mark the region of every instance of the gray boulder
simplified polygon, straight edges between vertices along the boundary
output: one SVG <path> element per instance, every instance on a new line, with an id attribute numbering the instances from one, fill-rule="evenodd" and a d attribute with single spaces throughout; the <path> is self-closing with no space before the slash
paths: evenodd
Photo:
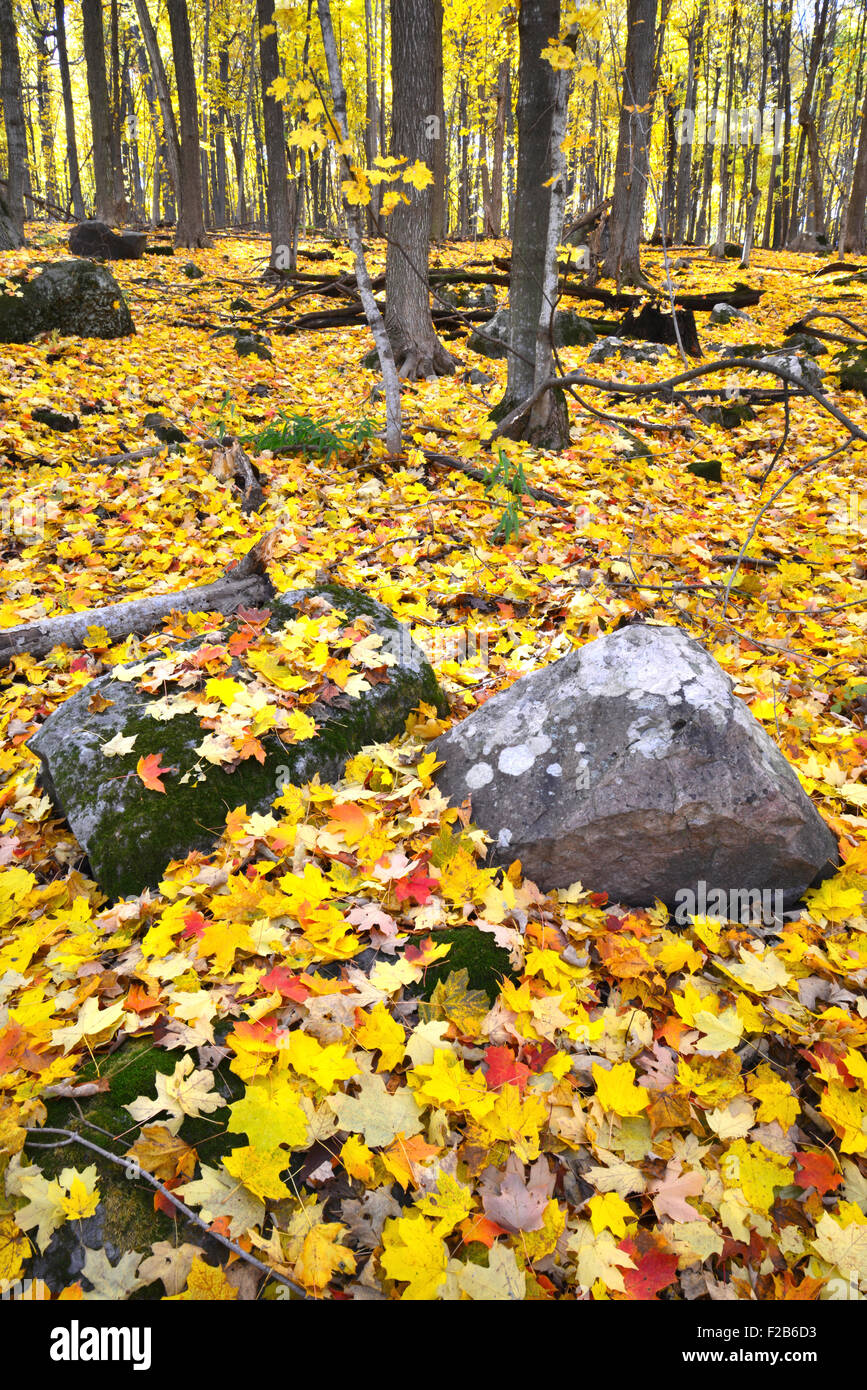
<path id="1" fill-rule="evenodd" d="M 630 625 L 522 678 L 442 736 L 431 746 L 445 765 L 436 776 L 440 790 L 456 805 L 471 797 L 473 820 L 493 837 L 492 861 L 503 865 L 520 858 L 526 875 L 546 891 L 576 882 L 626 905 L 681 904 L 685 890 L 701 897 L 701 886 L 726 893 L 776 891 L 790 906 L 836 854 L 836 841 L 803 791 L 796 774 L 743 703 L 733 693 L 730 678 L 698 643 L 677 627 Z"/>
<path id="2" fill-rule="evenodd" d="M 265 815 L 284 785 L 307 783 L 317 772 L 325 783 L 339 778 L 348 758 L 363 745 L 390 739 L 403 730 L 408 713 L 423 700 L 445 709 L 432 669 L 407 632 L 384 607 L 359 593 L 331 585 L 282 595 L 272 601 L 269 634 L 298 621 L 298 604 L 318 600 L 320 609 L 337 608 L 350 623 L 359 618 L 384 640 L 371 657 L 369 687 L 351 695 L 334 686 L 314 703 L 301 708 L 316 721 L 316 733 L 300 742 L 280 741 L 278 732 L 259 733 L 265 763 L 250 756 L 230 768 L 203 755 L 200 746 L 211 735 L 196 711 L 168 716 L 161 696 L 178 692 L 178 684 L 161 676 L 157 693 L 142 691 L 139 678 L 119 679 L 127 668 L 117 668 L 82 687 L 47 719 L 29 744 L 41 760 L 40 781 L 87 854 L 93 874 L 107 895 L 118 898 L 157 885 L 168 863 L 194 849 L 209 851 L 223 830 L 228 812 L 238 805 Z M 161 754 L 164 794 L 147 788 L 136 774 L 139 758 Z M 136 740 L 131 752 L 107 756 L 102 749 L 118 735 Z M 225 676 L 249 683 L 256 671 L 233 658 Z M 193 656 L 203 646 L 211 647 L 222 639 L 214 634 L 182 644 L 180 651 Z M 112 703 L 96 714 L 90 705 L 97 694 Z M 202 687 L 191 666 L 185 677 L 192 692 Z M 269 690 L 269 678 L 260 674 L 258 688 Z M 393 658 L 392 664 L 378 661 L 380 651 Z"/>
<path id="3" fill-rule="evenodd" d="M 103 265 L 87 260 L 66 260 L 43 265 L 33 278 L 10 277 L 17 287 L 0 295 L 0 342 L 27 342 L 44 332 L 55 330 L 63 335 L 99 338 L 117 338 L 135 333 L 133 321 L 119 285 L 109 270 Z"/>
<path id="4" fill-rule="evenodd" d="M 812 357 L 805 353 L 781 352 L 764 356 L 761 360 L 771 365 L 788 371 L 795 376 L 798 380 L 815 389 L 820 389 L 825 374 Z M 784 384 L 778 379 L 777 385 Z"/>
<path id="5" fill-rule="evenodd" d="M 502 308 L 487 322 L 474 331 L 467 340 L 467 347 L 489 359 L 507 357 L 510 331 L 510 313 L 508 308 Z M 554 343 L 557 348 L 593 343 L 596 339 L 596 333 L 588 320 L 572 310 L 556 310 L 554 318 Z"/>
<path id="6" fill-rule="evenodd" d="M 138 259 L 143 255 L 147 239 L 146 233 L 133 231 L 117 232 L 100 220 L 88 220 L 77 225 L 70 231 L 68 242 L 70 252 L 75 256 L 105 260 Z"/>
<path id="7" fill-rule="evenodd" d="M 595 343 L 588 355 L 588 363 L 602 362 L 613 357 L 640 362 L 655 362 L 670 355 L 667 347 L 657 343 L 645 341 L 630 341 L 614 336 L 607 336 Z"/>
<path id="8" fill-rule="evenodd" d="M 710 315 L 709 321 L 714 324 L 726 325 L 737 319 L 748 322 L 752 321 L 748 314 L 725 302 L 718 302 L 714 307 Z"/>

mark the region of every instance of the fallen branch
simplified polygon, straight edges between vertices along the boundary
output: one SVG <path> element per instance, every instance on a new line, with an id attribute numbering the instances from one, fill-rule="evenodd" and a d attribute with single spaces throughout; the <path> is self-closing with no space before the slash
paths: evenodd
<path id="1" fill-rule="evenodd" d="M 174 1193 L 140 1165 L 113 1153 L 71 1130 L 47 1126 L 41 1129 L 26 1126 L 26 1133 L 37 1136 L 52 1134 L 61 1136 L 60 1140 L 47 1144 L 38 1144 L 28 1141 L 30 1147 L 46 1147 L 54 1149 L 72 1143 L 79 1144 L 123 1169 L 127 1177 L 134 1176 L 143 1180 L 156 1190 L 190 1222 L 204 1231 L 208 1236 L 269 1277 L 285 1285 L 305 1301 L 311 1297 L 302 1287 L 258 1259 L 234 1241 L 217 1232 L 196 1213 L 178 1198 Z"/>
<path id="2" fill-rule="evenodd" d="M 552 388 L 573 385 L 587 386 L 611 395 L 636 396 L 661 395 L 679 385 L 709 374 L 734 370 L 771 374 L 811 397 L 845 428 L 853 438 L 867 443 L 867 433 L 823 394 L 786 369 L 767 362 L 748 358 L 731 358 L 698 365 L 677 375 L 658 382 L 634 383 L 593 378 L 579 372 L 551 378 L 540 385 L 534 393 L 503 418 L 485 442 L 485 447 L 504 434 L 529 410 L 542 393 Z"/>
<path id="3" fill-rule="evenodd" d="M 156 630 L 164 619 L 173 613 L 219 612 L 227 615 L 236 612 L 239 607 L 262 608 L 274 595 L 265 568 L 279 528 L 274 528 L 263 536 L 240 561 L 217 581 L 176 592 L 148 597 L 29 623 L 0 631 L 0 667 L 9 663 L 13 657 L 26 652 L 38 659 L 47 654 L 56 646 L 79 648 L 85 643 L 89 627 L 104 628 L 113 644 L 133 634 L 144 635 Z"/>
<path id="4" fill-rule="evenodd" d="M 475 480 L 487 483 L 489 479 L 488 473 L 452 456 L 438 453 L 434 451 L 421 450 L 427 463 L 448 471 L 458 471 Z M 527 485 L 522 492 L 514 485 L 509 489 L 517 495 L 528 495 L 535 500 L 543 501 L 553 506 L 564 507 L 570 505 L 567 501 L 555 494 L 542 489 Z"/>

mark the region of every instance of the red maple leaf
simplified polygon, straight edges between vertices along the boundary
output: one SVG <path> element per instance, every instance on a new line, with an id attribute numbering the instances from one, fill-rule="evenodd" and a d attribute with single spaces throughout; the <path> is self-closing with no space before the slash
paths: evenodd
<path id="1" fill-rule="evenodd" d="M 812 1187 L 822 1196 L 838 1187 L 843 1181 L 842 1175 L 837 1170 L 833 1157 L 829 1153 L 805 1151 L 795 1154 L 798 1168 L 797 1185 L 804 1189 Z"/>
<path id="2" fill-rule="evenodd" d="M 423 905 L 429 901 L 431 890 L 438 887 L 438 880 L 426 877 L 424 869 L 420 867 L 409 877 L 395 881 L 394 887 L 397 899 L 401 902 L 411 898 L 419 905 Z"/>
<path id="3" fill-rule="evenodd" d="M 285 998 L 289 998 L 299 1003 L 304 1002 L 313 992 L 294 974 L 286 968 L 281 966 L 276 966 L 260 980 L 261 987 L 269 993 L 278 992 Z"/>
<path id="4" fill-rule="evenodd" d="M 511 1050 L 507 1046 L 491 1047 L 486 1048 L 484 1060 L 485 1078 L 489 1090 L 497 1090 L 508 1084 L 516 1084 L 523 1095 L 528 1079 L 532 1073 L 530 1067 L 517 1060 Z"/>
<path id="5" fill-rule="evenodd" d="M 199 911 L 192 910 L 183 918 L 185 926 L 182 935 L 186 940 L 194 937 L 200 940 L 207 925 L 207 921 Z"/>
<path id="6" fill-rule="evenodd" d="M 662 1237 L 653 1231 L 639 1230 L 636 1235 L 620 1241 L 618 1248 L 630 1256 L 636 1265 L 636 1269 L 626 1269 L 622 1271 L 624 1285 L 629 1299 L 639 1301 L 656 1301 L 657 1292 L 675 1282 L 677 1271 L 677 1256 L 669 1251 Z"/>

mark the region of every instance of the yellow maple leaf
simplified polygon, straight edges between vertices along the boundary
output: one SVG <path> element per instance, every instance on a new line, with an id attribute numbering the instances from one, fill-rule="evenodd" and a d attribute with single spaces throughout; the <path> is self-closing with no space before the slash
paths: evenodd
<path id="1" fill-rule="evenodd" d="M 381 1054 L 376 1070 L 381 1071 L 390 1070 L 398 1065 L 403 1059 L 405 1051 L 405 1030 L 392 1016 L 383 1003 L 379 1002 L 356 1031 L 356 1037 L 363 1047 L 370 1050 L 379 1050 Z"/>
<path id="2" fill-rule="evenodd" d="M 835 923 L 842 922 L 855 915 L 860 914 L 863 897 L 863 890 L 860 886 L 851 884 L 847 879 L 844 872 L 824 881 L 818 888 L 810 890 L 804 895 L 809 912 L 815 918 L 822 918 Z"/>
<path id="3" fill-rule="evenodd" d="M 403 182 L 408 183 L 416 189 L 421 190 L 434 183 L 434 178 L 432 172 L 421 160 L 416 160 L 413 164 L 407 167 L 402 173 Z"/>
<path id="4" fill-rule="evenodd" d="M 325 1090 L 332 1092 L 338 1080 L 345 1080 L 357 1074 L 359 1069 L 353 1058 L 348 1055 L 346 1046 L 339 1044 L 322 1045 L 311 1035 L 297 1029 L 291 1032 L 283 1053 L 296 1072 L 309 1077 Z"/>
<path id="5" fill-rule="evenodd" d="M 383 1251 L 379 1258 L 382 1269 L 388 1279 L 406 1283 L 407 1287 L 400 1297 L 409 1300 L 426 1300 L 434 1298 L 447 1277 L 448 1249 L 444 1241 L 419 1214 L 386 1220 L 382 1235 Z"/>
<path id="6" fill-rule="evenodd" d="M 596 1089 L 596 1096 L 603 1108 L 623 1117 L 639 1115 L 650 1103 L 650 1098 L 646 1089 L 635 1084 L 635 1069 L 631 1063 L 625 1062 L 613 1066 L 609 1071 L 597 1064 L 593 1064 L 592 1073 Z"/>
<path id="7" fill-rule="evenodd" d="M 222 1267 L 208 1265 L 203 1258 L 196 1257 L 193 1261 L 187 1280 L 185 1291 L 180 1294 L 166 1296 L 162 1301 L 231 1301 L 238 1298 L 238 1290 L 228 1281 Z"/>
<path id="8" fill-rule="evenodd" d="M 348 1229 L 342 1223 L 318 1223 L 305 1236 L 300 1255 L 295 1265 L 295 1274 L 306 1287 L 319 1291 L 325 1288 L 336 1272 L 355 1272 L 356 1260 L 353 1252 L 339 1243 L 341 1235 Z"/>
<path id="9" fill-rule="evenodd" d="M 356 1135 L 350 1135 L 343 1145 L 340 1151 L 340 1160 L 347 1172 L 351 1177 L 366 1183 L 372 1182 L 375 1175 L 373 1160 L 374 1156 L 369 1147 Z"/>
<path id="10" fill-rule="evenodd" d="M 288 1198 L 293 1195 L 291 1189 L 284 1184 L 279 1175 L 289 1166 L 289 1155 L 280 1149 L 270 1152 L 264 1152 L 251 1146 L 233 1149 L 224 1159 L 224 1166 L 227 1172 L 238 1179 L 248 1191 L 262 1200 Z"/>
<path id="11" fill-rule="evenodd" d="M 603 1194 L 597 1194 L 590 1198 L 587 1204 L 591 1225 L 595 1234 L 607 1229 L 611 1231 L 618 1237 L 625 1237 L 627 1225 L 636 1221 L 636 1214 L 625 1200 L 616 1191 Z"/>

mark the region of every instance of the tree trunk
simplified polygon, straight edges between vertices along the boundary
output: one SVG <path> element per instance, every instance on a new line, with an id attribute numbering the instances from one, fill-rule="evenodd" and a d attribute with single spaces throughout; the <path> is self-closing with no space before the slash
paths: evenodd
<path id="1" fill-rule="evenodd" d="M 686 238 L 690 211 L 690 192 L 693 152 L 693 133 L 690 129 L 688 138 L 683 138 L 685 132 L 681 131 L 681 141 L 678 153 L 675 200 L 675 240 L 681 244 Z M 698 80 L 698 70 L 699 56 L 703 38 L 706 10 L 704 1 L 700 6 L 697 18 L 689 30 L 685 108 L 687 112 L 695 112 Z"/>
<path id="2" fill-rule="evenodd" d="M 180 160 L 180 145 L 176 120 L 170 98 L 167 77 L 156 35 L 147 6 L 147 0 L 134 0 L 142 37 L 149 61 L 151 75 L 162 118 L 162 136 L 160 142 L 160 153 L 167 170 L 174 197 L 175 206 L 179 204 L 181 183 Z M 138 62 L 141 70 L 141 54 Z"/>
<path id="3" fill-rule="evenodd" d="M 27 143 L 25 119 L 22 98 L 22 86 L 17 34 L 12 0 L 0 0 L 0 100 L 3 110 L 8 160 L 6 194 L 5 200 L 0 193 L 0 249 L 14 249 L 24 244 L 25 207 L 24 203 L 25 173 L 27 166 Z"/>
<path id="4" fill-rule="evenodd" d="M 125 221 L 128 210 L 124 182 L 121 147 L 122 114 L 119 33 L 119 17 L 117 0 L 111 0 L 110 21 L 111 85 L 110 97 L 111 101 L 109 127 L 112 171 L 113 193 L 119 221 Z"/>
<path id="5" fill-rule="evenodd" d="M 91 119 L 95 196 L 94 216 L 111 226 L 118 225 L 120 210 L 116 204 L 112 158 L 112 140 L 110 126 L 110 107 L 105 58 L 105 49 L 101 0 L 82 0 L 83 38 Z"/>
<path id="6" fill-rule="evenodd" d="M 55 29 L 63 99 L 66 133 L 66 143 L 71 202 L 74 215 L 79 222 L 85 219 L 85 210 L 82 196 L 75 124 L 75 115 L 72 92 L 66 33 L 64 0 L 54 0 Z"/>
<path id="7" fill-rule="evenodd" d="M 550 172 L 551 136 L 557 89 L 557 74 L 541 53 L 552 35 L 560 33 L 560 0 L 524 0 L 519 15 L 519 82 L 517 108 L 517 177 L 512 230 L 513 242 L 509 291 L 510 329 L 507 384 L 504 400 L 495 408 L 494 417 L 501 418 L 530 396 L 534 388 L 537 334 L 542 316 L 551 200 Z"/>
<path id="8" fill-rule="evenodd" d="M 271 243 L 270 270 L 279 272 L 294 271 L 295 234 L 294 229 L 294 186 L 291 192 L 287 175 L 286 149 L 282 103 L 269 94 L 269 89 L 279 76 L 279 58 L 276 32 L 274 28 L 274 0 L 257 0 L 260 43 L 260 56 L 263 114 L 268 172 L 267 189 L 268 221 Z M 271 33 L 262 33 L 270 27 Z"/>
<path id="9" fill-rule="evenodd" d="M 44 18 L 40 7 L 34 6 L 34 17 L 37 21 L 33 33 L 36 62 L 36 83 L 37 105 L 42 159 L 45 183 L 45 198 L 47 203 L 57 206 L 58 196 L 55 173 L 54 130 L 51 107 L 50 62 L 48 47 L 48 23 Z"/>
<path id="10" fill-rule="evenodd" d="M 366 82 L 365 86 L 366 100 L 366 122 L 364 132 L 365 157 L 368 168 L 373 167 L 378 151 L 377 140 L 378 124 L 375 61 L 376 51 L 371 0 L 364 0 Z M 368 234 L 375 235 L 378 231 L 381 196 L 381 185 L 371 185 L 371 201 L 367 208 Z"/>
<path id="11" fill-rule="evenodd" d="M 566 138 L 571 72 L 557 71 L 554 81 L 555 90 L 548 163 L 552 179 L 545 257 L 542 301 L 535 350 L 534 391 L 554 375 L 553 340 L 554 317 L 557 305 L 559 276 L 558 251 L 562 233 L 567 192 L 567 168 L 562 146 Z M 560 390 L 548 390 L 533 404 L 525 436 L 535 446 L 559 451 L 567 447 L 569 442 L 569 422 L 565 398 Z"/>
<path id="12" fill-rule="evenodd" d="M 365 261 L 358 208 L 344 200 L 349 242 L 354 255 L 357 285 L 367 320 L 374 338 L 380 361 L 386 405 L 386 442 L 389 453 L 394 457 L 400 453 L 402 446 L 402 431 L 400 386 L 392 349 L 382 316 L 376 303 Z M 317 5 L 336 122 L 343 142 L 348 140 L 345 90 L 339 62 L 330 9 L 329 0 L 317 0 Z"/>
<path id="13" fill-rule="evenodd" d="M 509 67 L 509 59 L 503 59 L 499 66 L 497 80 L 497 99 L 493 146 L 493 163 L 490 200 L 490 235 L 498 239 L 502 234 L 503 194 L 503 166 Z"/>
<path id="14" fill-rule="evenodd" d="M 867 204 L 867 92 L 866 90 L 861 112 L 857 151 L 853 173 L 851 191 L 846 213 L 844 234 L 840 247 L 841 253 L 851 252 L 857 254 L 863 254 L 867 249 L 867 230 L 865 230 L 865 204 Z"/>
<path id="15" fill-rule="evenodd" d="M 725 122 L 720 145 L 719 179 L 720 183 L 720 198 L 716 240 L 710 251 L 711 255 L 722 260 L 724 256 L 727 228 L 732 162 L 730 136 L 731 114 L 734 91 L 735 73 L 734 38 L 737 27 L 737 4 L 733 7 L 728 39 L 728 59 Z"/>
<path id="16" fill-rule="evenodd" d="M 444 240 L 448 233 L 447 170 L 447 137 L 444 101 L 444 68 L 442 34 L 443 28 L 443 0 L 434 0 L 435 14 L 434 80 L 435 86 L 435 99 L 433 111 L 434 125 L 430 138 L 432 143 L 432 167 L 434 178 L 432 194 L 431 231 L 433 240 Z"/>
<path id="17" fill-rule="evenodd" d="M 191 248 L 205 246 L 207 242 L 203 217 L 197 86 L 193 59 L 187 0 L 167 0 L 178 99 L 180 135 L 180 175 L 178 219 L 175 236 L 175 246 Z"/>
<path id="18" fill-rule="evenodd" d="M 399 203 L 387 220 L 386 302 L 385 324 L 400 375 L 412 380 L 453 373 L 454 361 L 437 338 L 431 318 L 428 272 L 431 232 L 431 187 L 416 188 L 404 183 L 401 190 L 410 201 Z M 427 168 L 429 145 L 425 132 L 425 119 L 435 108 L 435 80 L 436 16 L 434 0 L 391 0 L 392 77 L 392 155 L 408 159 L 410 167 L 418 162 Z"/>
<path id="19" fill-rule="evenodd" d="M 627 34 L 613 203 L 609 223 L 609 249 L 601 268 L 601 275 L 615 279 L 618 289 L 623 284 L 644 284 L 640 263 L 640 239 L 649 167 L 651 89 L 654 61 L 654 34 L 658 0 L 627 0 Z"/>

